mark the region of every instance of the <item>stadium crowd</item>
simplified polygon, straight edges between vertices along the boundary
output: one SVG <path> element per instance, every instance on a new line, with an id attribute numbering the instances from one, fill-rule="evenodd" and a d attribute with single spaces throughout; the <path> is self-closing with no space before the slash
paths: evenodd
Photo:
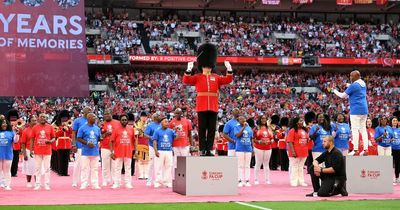
<path id="1" fill-rule="evenodd" d="M 91 28 L 101 29 L 101 36 L 88 36 L 88 43 L 92 43 L 98 54 L 141 54 L 146 52 L 136 50 L 142 43 L 142 37 L 153 41 L 174 41 L 170 43 L 156 44 L 150 46 L 153 54 L 170 55 L 181 55 L 194 54 L 192 48 L 176 31 L 193 31 L 200 32 L 203 37 L 208 37 L 213 42 L 218 44 L 218 54 L 224 56 L 284 56 L 301 57 L 305 55 L 314 55 L 322 57 L 355 57 L 359 58 L 396 57 L 400 56 L 400 46 L 388 40 L 378 38 L 379 35 L 391 35 L 394 39 L 398 38 L 398 31 L 400 27 L 396 24 L 382 24 L 378 25 L 360 24 L 353 22 L 342 24 L 335 24 L 327 22 L 319 22 L 312 19 L 275 19 L 267 17 L 259 20 L 240 17 L 238 18 L 224 19 L 220 17 L 200 17 L 197 22 L 182 22 L 176 15 L 163 18 L 158 17 L 149 18 L 142 14 L 137 20 L 133 20 L 127 14 L 117 15 L 112 18 L 108 18 L 102 15 L 87 14 L 87 25 Z M 294 34 L 295 38 L 275 37 L 273 32 Z"/>

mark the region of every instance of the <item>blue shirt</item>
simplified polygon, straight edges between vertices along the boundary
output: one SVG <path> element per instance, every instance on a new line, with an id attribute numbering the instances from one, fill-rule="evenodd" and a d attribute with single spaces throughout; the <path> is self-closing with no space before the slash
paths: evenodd
<path id="1" fill-rule="evenodd" d="M 383 127 L 379 126 L 375 128 L 375 134 L 374 138 L 376 139 L 380 137 L 384 134 L 384 133 L 386 129 L 387 135 L 388 133 L 387 137 L 383 137 L 381 141 L 378 142 L 378 145 L 383 147 L 387 147 L 391 146 L 391 140 L 393 137 L 393 131 L 391 127 L 389 126 Z"/>
<path id="2" fill-rule="evenodd" d="M 0 131 L 0 160 L 13 160 L 13 148 L 12 146 L 14 138 L 14 132 L 10 131 Z"/>
<path id="3" fill-rule="evenodd" d="M 393 139 L 392 146 L 392 150 L 400 150 L 400 128 L 392 128 L 393 132 Z"/>
<path id="4" fill-rule="evenodd" d="M 368 107 L 366 95 L 366 85 L 362 80 L 356 80 L 358 81 L 352 83 L 345 91 L 345 93 L 349 96 L 350 110 L 350 115 L 367 115 L 368 113 Z M 359 84 L 363 83 L 363 85 Z"/>
<path id="5" fill-rule="evenodd" d="M 87 118 L 83 117 L 80 117 L 74 120 L 72 130 L 78 132 L 79 128 L 86 124 L 87 124 Z M 79 150 L 80 149 L 82 148 L 82 144 L 78 141 L 76 139 L 76 146 Z"/>
<path id="6" fill-rule="evenodd" d="M 349 141 L 351 132 L 349 124 L 345 123 L 339 123 L 335 125 L 336 135 L 334 140 L 334 144 L 336 148 L 344 149 L 348 149 L 349 147 Z"/>
<path id="7" fill-rule="evenodd" d="M 236 137 L 234 132 L 234 128 L 241 124 L 235 119 L 231 119 L 225 124 L 223 129 L 223 133 L 227 134 L 231 139 L 235 140 Z M 235 150 L 236 148 L 236 146 L 234 142 L 232 142 L 228 141 L 228 150 Z"/>
<path id="8" fill-rule="evenodd" d="M 247 125 L 242 134 L 239 138 L 237 137 L 236 136 L 237 132 L 238 134 L 242 128 L 242 126 L 240 125 L 238 125 L 234 127 L 234 131 L 235 135 L 234 140 L 236 141 L 236 145 L 235 150 L 238 152 L 252 152 L 253 150 L 252 144 L 253 132 L 251 128 Z"/>
<path id="9" fill-rule="evenodd" d="M 77 137 L 87 141 L 87 143 L 93 143 L 95 147 L 91 148 L 87 145 L 82 144 L 82 156 L 99 156 L 99 148 L 98 143 L 100 139 L 101 135 L 101 133 L 100 129 L 97 125 L 93 125 L 91 126 L 87 124 L 86 124 L 79 128 L 78 132 Z"/>
<path id="10" fill-rule="evenodd" d="M 319 130 L 317 132 L 316 136 L 314 140 L 314 145 L 312 151 L 313 152 L 323 152 L 327 151 L 323 148 L 323 138 L 325 138 L 327 136 L 332 135 L 332 132 L 330 131 L 326 131 L 322 126 L 318 125 L 313 125 L 315 126 L 312 126 L 309 132 L 309 136 L 312 136 L 319 126 Z"/>
<path id="11" fill-rule="evenodd" d="M 148 124 L 144 132 L 144 134 L 150 137 L 151 137 L 154 135 L 155 131 L 161 128 L 161 125 L 159 123 L 151 122 L 152 123 Z M 152 138 L 150 138 L 148 141 L 149 146 L 153 147 L 153 142 Z"/>
<path id="12" fill-rule="evenodd" d="M 172 151 L 172 143 L 175 138 L 176 138 L 176 134 L 172 129 L 168 128 L 167 127 L 164 131 L 162 128 L 155 130 L 153 137 L 151 138 L 157 142 L 157 150 L 160 151 Z"/>

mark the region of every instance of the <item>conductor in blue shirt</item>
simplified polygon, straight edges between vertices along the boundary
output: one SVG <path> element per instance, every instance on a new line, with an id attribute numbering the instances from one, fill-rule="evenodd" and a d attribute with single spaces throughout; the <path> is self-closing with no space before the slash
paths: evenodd
<path id="1" fill-rule="evenodd" d="M 368 106 L 366 92 L 367 89 L 366 84 L 362 79 L 359 71 L 355 70 L 350 73 L 350 78 L 351 84 L 347 84 L 347 89 L 343 93 L 333 88 L 333 93 L 341 98 L 349 98 L 350 108 L 350 118 L 352 138 L 352 142 L 354 146 L 354 150 L 347 155 L 353 155 L 355 154 L 364 155 L 368 147 L 368 139 L 366 127 L 366 123 L 368 114 Z M 359 134 L 360 132 L 363 140 L 363 151 L 358 152 L 359 138 Z"/>

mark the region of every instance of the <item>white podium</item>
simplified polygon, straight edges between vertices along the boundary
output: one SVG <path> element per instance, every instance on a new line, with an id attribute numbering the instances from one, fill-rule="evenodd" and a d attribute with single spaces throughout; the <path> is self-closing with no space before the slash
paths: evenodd
<path id="1" fill-rule="evenodd" d="M 228 157 L 224 156 L 216 157 L 204 157 L 194 156 L 192 157 L 177 157 L 177 167 L 175 170 L 175 179 L 173 182 L 173 191 L 182 195 L 195 196 L 229 195 L 238 195 L 238 162 L 236 157 Z"/>
<path id="2" fill-rule="evenodd" d="M 391 156 L 346 156 L 346 161 L 347 189 L 348 193 L 367 193 L 381 193 L 379 194 L 393 193 L 393 160 Z"/>

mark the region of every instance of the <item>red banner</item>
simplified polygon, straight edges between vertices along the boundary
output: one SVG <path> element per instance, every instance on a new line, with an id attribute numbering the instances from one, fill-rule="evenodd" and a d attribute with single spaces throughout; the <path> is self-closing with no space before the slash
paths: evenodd
<path id="1" fill-rule="evenodd" d="M 387 4 L 388 2 L 388 0 L 376 0 L 376 5 L 378 5 L 382 6 Z"/>
<path id="2" fill-rule="evenodd" d="M 47 97 L 56 96 L 88 96 L 88 77 L 86 51 L 84 0 L 49 0 L 45 1 L 41 0 L 7 0 L 0 2 L 0 55 L 0 61 L 3 76 L 0 79 L 0 95 L 5 96 L 43 96 Z"/>
<path id="3" fill-rule="evenodd" d="M 302 58 L 291 58 L 285 57 L 281 58 L 275 57 L 239 57 L 229 56 L 223 57 L 221 56 L 217 58 L 217 62 L 222 63 L 225 61 L 230 61 L 231 63 L 244 64 L 261 64 L 284 65 L 300 65 L 302 62 Z M 169 56 L 147 55 L 133 55 L 129 57 L 131 63 L 139 62 L 164 63 L 185 63 L 193 61 L 197 61 L 195 56 Z M 383 65 L 385 59 L 381 58 L 372 59 L 370 58 L 320 58 L 321 65 Z M 400 65 L 400 59 L 386 58 L 386 64 L 384 64 L 388 66 L 392 63 L 394 65 Z"/>
<path id="4" fill-rule="evenodd" d="M 280 4 L 280 0 L 262 0 L 262 4 L 269 5 L 279 5 Z"/>
<path id="5" fill-rule="evenodd" d="M 352 5 L 353 1 L 354 0 L 336 0 L 337 5 Z"/>
<path id="6" fill-rule="evenodd" d="M 292 0 L 292 3 L 295 4 L 309 4 L 313 3 L 313 0 Z"/>
<path id="7" fill-rule="evenodd" d="M 354 0 L 354 4 L 372 4 L 373 2 L 373 0 Z"/>

